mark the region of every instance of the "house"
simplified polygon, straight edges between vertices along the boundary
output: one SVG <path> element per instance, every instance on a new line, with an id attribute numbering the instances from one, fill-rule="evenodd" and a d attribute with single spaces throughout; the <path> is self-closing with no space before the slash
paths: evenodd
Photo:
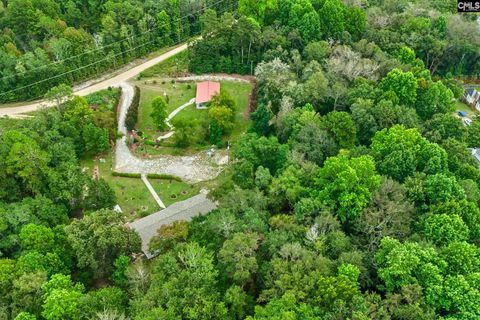
<path id="1" fill-rule="evenodd" d="M 196 97 L 195 100 L 197 109 L 206 109 L 206 104 L 212 100 L 213 96 L 214 96 L 220 93 L 220 82 L 206 81 L 204 82 L 197 83 Z"/>
<path id="2" fill-rule="evenodd" d="M 175 203 L 165 209 L 144 217 L 133 222 L 129 223 L 128 227 L 137 231 L 142 241 L 142 250 L 147 258 L 150 259 L 156 255 L 156 252 L 151 252 L 149 249 L 150 240 L 156 235 L 159 228 L 163 225 L 167 225 L 177 221 L 188 221 L 196 216 L 205 214 L 217 208 L 216 204 L 207 198 L 206 194 L 201 193 L 186 200 Z"/>
<path id="3" fill-rule="evenodd" d="M 480 111 L 480 92 L 473 88 L 468 88 L 466 89 L 465 90 L 464 95 L 463 97 L 467 104 L 473 107 L 479 111 Z"/>

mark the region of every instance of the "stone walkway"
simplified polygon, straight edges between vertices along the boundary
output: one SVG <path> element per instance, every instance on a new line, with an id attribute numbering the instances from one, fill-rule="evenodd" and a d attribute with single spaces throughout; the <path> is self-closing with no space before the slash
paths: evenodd
<path id="1" fill-rule="evenodd" d="M 153 187 L 148 180 L 146 175 L 144 174 L 141 175 L 141 180 L 143 181 L 147 188 L 150 192 L 157 203 L 160 207 L 161 208 L 165 209 L 166 207 L 162 201 Z"/>
<path id="2" fill-rule="evenodd" d="M 164 140 L 173 136 L 174 132 L 174 128 L 170 121 L 174 116 L 187 107 L 191 105 L 195 102 L 195 98 L 192 98 L 190 101 L 181 106 L 177 108 L 169 114 L 165 121 L 165 123 L 169 126 L 171 130 L 167 133 L 163 135 L 158 137 L 157 140 L 158 141 Z"/>

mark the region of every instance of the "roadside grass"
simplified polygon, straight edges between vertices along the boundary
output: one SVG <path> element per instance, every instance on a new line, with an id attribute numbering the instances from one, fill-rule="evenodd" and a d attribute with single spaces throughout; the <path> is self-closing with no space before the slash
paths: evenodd
<path id="1" fill-rule="evenodd" d="M 188 50 L 185 50 L 170 58 L 145 70 L 139 74 L 138 79 L 153 77 L 158 76 L 162 76 L 175 77 L 181 74 L 186 72 L 188 69 Z"/>
<path id="2" fill-rule="evenodd" d="M 4 132 L 9 130 L 14 129 L 20 124 L 23 119 L 12 118 L 8 117 L 0 117 L 0 134 Z"/>

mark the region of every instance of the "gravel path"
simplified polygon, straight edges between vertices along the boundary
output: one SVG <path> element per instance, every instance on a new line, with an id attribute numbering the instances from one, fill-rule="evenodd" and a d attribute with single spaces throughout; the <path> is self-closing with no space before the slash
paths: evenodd
<path id="1" fill-rule="evenodd" d="M 233 81 L 247 83 L 251 83 L 251 81 L 247 80 L 245 76 L 220 75 L 197 75 L 199 76 L 191 75 L 193 76 L 189 76 L 176 78 L 177 81 Z"/>
<path id="2" fill-rule="evenodd" d="M 161 136 L 158 137 L 157 140 L 158 141 L 164 140 L 173 136 L 174 132 L 174 128 L 170 121 L 174 116 L 187 107 L 191 105 L 195 102 L 195 98 L 192 98 L 190 101 L 181 106 L 177 108 L 169 114 L 165 121 L 165 122 L 171 130 L 165 134 Z"/>
<path id="3" fill-rule="evenodd" d="M 170 174 L 179 177 L 188 182 L 197 182 L 210 180 L 216 177 L 219 173 L 224 160 L 220 154 L 216 154 L 214 157 L 210 157 L 204 152 L 191 156 L 181 156 L 163 155 L 153 158 L 147 159 L 134 156 L 131 152 L 126 143 L 126 136 L 117 140 L 115 156 L 115 171 L 126 173 L 137 173 L 144 174 L 153 173 Z M 133 98 L 133 87 L 125 82 L 120 85 L 122 88 L 122 98 L 119 113 L 119 131 L 125 134 L 126 130 L 124 123 L 126 114 Z"/>

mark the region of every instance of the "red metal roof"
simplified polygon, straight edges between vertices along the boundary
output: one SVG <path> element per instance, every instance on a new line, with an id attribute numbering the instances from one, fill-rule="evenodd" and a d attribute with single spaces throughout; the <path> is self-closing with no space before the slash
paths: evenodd
<path id="1" fill-rule="evenodd" d="M 212 98 L 212 97 L 220 93 L 220 83 L 211 81 L 207 81 L 203 82 L 197 83 L 196 98 L 196 103 L 204 103 L 209 102 Z"/>

